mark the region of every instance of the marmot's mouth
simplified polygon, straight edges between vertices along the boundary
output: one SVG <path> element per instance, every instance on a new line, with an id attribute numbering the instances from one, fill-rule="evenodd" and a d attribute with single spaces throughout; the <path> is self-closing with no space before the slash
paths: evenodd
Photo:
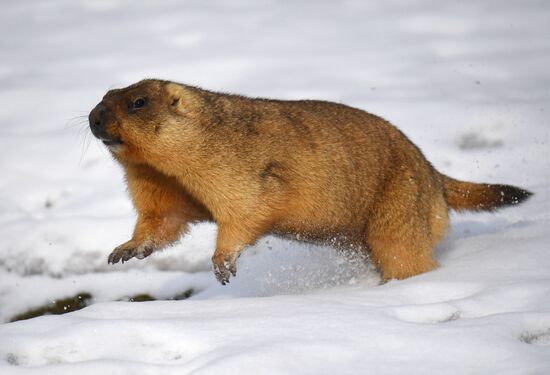
<path id="1" fill-rule="evenodd" d="M 120 145 L 123 143 L 120 139 L 101 139 L 102 142 L 108 147 L 112 147 Z"/>

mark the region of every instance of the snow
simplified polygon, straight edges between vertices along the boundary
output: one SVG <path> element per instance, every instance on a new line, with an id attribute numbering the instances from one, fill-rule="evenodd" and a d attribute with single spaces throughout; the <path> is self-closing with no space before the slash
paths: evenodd
<path id="1" fill-rule="evenodd" d="M 344 1 L 340 2 L 208 1 L 32 1 L 3 3 L 0 15 L 0 148 L 0 321 L 0 374 L 183 374 L 187 373 L 436 374 L 550 374 L 550 192 L 549 167 L 550 7 L 546 1 Z M 435 252 L 441 267 L 429 273 L 380 285 L 377 273 L 367 265 L 344 258 L 331 249 L 267 237 L 242 255 L 237 276 L 224 288 L 215 281 L 210 265 L 216 226 L 199 224 L 179 244 L 144 260 L 109 266 L 105 259 L 112 249 L 130 237 L 134 218 L 120 169 L 86 129 L 86 115 L 107 89 L 126 85 L 145 77 L 165 78 L 226 92 L 291 99 L 312 98 L 343 102 L 381 115 L 405 131 L 440 171 L 460 179 L 516 184 L 537 193 L 525 204 L 493 213 L 452 214 L 452 230 Z M 80 311 L 8 323 L 14 316 L 79 293 L 91 293 L 93 304 Z M 157 302 L 124 302 L 138 294 L 150 294 Z M 190 299 L 171 300 L 192 289 Z"/>

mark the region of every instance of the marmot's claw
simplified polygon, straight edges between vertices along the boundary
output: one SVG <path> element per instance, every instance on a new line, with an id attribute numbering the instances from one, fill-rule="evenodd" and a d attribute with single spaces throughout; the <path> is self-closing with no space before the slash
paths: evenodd
<path id="1" fill-rule="evenodd" d="M 216 278 L 222 285 L 226 285 L 229 281 L 230 276 L 231 276 L 230 272 L 227 268 L 223 267 L 219 267 L 218 265 L 214 265 L 214 273 Z"/>
<path id="2" fill-rule="evenodd" d="M 108 257 L 108 264 L 113 264 L 117 263 L 120 259 L 121 254 L 115 249 Z"/>
<path id="3" fill-rule="evenodd" d="M 236 266 L 236 259 L 232 260 L 225 260 L 221 262 L 214 256 L 213 261 L 214 273 L 217 279 L 222 285 L 226 285 L 228 283 L 231 276 L 236 276 L 237 269 Z"/>
<path id="4" fill-rule="evenodd" d="M 113 250 L 113 252 L 109 255 L 108 260 L 108 264 L 117 264 L 120 260 L 124 263 L 132 258 L 142 259 L 148 256 L 153 252 L 153 247 L 149 246 L 142 245 L 135 248 L 131 248 L 123 247 L 125 245 L 121 245 Z"/>
<path id="5" fill-rule="evenodd" d="M 122 251 L 121 261 L 123 264 L 126 260 L 127 261 L 133 257 L 136 250 L 134 249 L 126 249 Z"/>
<path id="6" fill-rule="evenodd" d="M 229 271 L 231 272 L 232 276 L 236 277 L 237 268 L 236 265 L 236 261 L 232 261 L 229 265 Z"/>

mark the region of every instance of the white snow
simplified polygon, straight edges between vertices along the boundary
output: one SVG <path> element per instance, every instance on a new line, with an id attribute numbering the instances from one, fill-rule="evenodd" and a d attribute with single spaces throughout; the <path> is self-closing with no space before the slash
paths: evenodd
<path id="1" fill-rule="evenodd" d="M 0 374 L 184 374 L 188 373 L 291 374 L 550 374 L 550 145 L 550 4 L 546 1 L 315 1 L 105 1 L 36 0 L 2 3 L 0 16 L 0 293 Z M 108 267 L 105 259 L 112 249 L 130 237 L 134 216 L 118 166 L 88 132 L 85 118 L 107 89 L 129 84 L 145 77 L 163 78 L 251 96 L 327 99 L 353 105 L 385 117 L 404 131 L 440 171 L 460 179 L 516 184 L 537 193 L 523 205 L 492 213 L 452 215 L 452 230 L 436 252 L 441 268 L 413 278 L 379 285 L 379 276 L 368 266 L 347 261 L 331 249 L 266 237 L 239 258 L 238 275 L 224 288 L 216 282 L 209 265 L 215 239 L 214 225 L 198 224 L 180 244 L 143 260 Z M 76 312 L 7 323 L 16 315 L 83 292 L 93 295 L 93 304 Z M 123 302 L 145 292 L 160 300 L 151 302 Z M 194 294 L 187 300 L 169 300 L 191 289 Z"/>

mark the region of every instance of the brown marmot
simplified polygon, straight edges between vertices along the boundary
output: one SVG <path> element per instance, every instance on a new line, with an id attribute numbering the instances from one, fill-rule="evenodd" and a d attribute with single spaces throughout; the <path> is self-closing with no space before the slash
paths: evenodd
<path id="1" fill-rule="evenodd" d="M 107 259 L 109 263 L 144 257 L 178 240 L 192 222 L 214 221 L 218 226 L 216 249 L 212 259 L 216 278 L 224 285 L 236 271 L 236 259 L 243 250 L 263 235 L 274 234 L 312 242 L 329 243 L 337 247 L 367 252 L 385 279 L 409 277 L 436 268 L 432 250 L 448 229 L 448 210 L 492 210 L 502 206 L 517 204 L 530 196 L 530 192 L 513 186 L 459 181 L 439 173 L 407 137 L 384 119 L 355 108 L 331 102 L 308 100 L 291 101 L 249 98 L 237 95 L 222 94 L 168 81 L 144 80 L 126 88 L 109 91 L 89 115 L 89 123 L 93 134 L 103 142 L 124 169 L 130 194 L 138 215 L 132 239 L 116 248 Z"/>

